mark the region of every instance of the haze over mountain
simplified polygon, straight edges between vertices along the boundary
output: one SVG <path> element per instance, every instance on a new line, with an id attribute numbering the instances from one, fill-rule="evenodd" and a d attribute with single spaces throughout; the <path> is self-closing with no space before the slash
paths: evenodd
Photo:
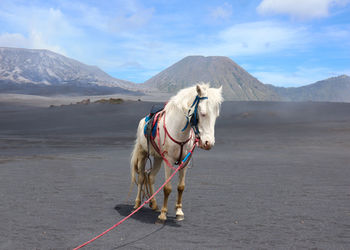
<path id="1" fill-rule="evenodd" d="M 350 77 L 346 75 L 340 75 L 342 76 L 333 77 L 323 80 L 317 82 L 312 84 L 300 87 L 291 88 L 277 87 L 270 85 L 269 84 L 269 88 L 277 93 L 281 96 L 282 100 L 291 101 L 317 101 L 340 102 L 350 102 Z"/>
<path id="2" fill-rule="evenodd" d="M 48 50 L 25 49 L 19 48 L 3 48 L 0 48 L 0 88 L 1 92 L 21 92 L 33 94 L 44 94 L 57 93 L 64 94 L 67 92 L 79 92 L 80 89 L 84 92 L 99 94 L 117 92 L 129 92 L 135 88 L 134 84 L 130 82 L 114 78 L 95 66 L 90 66 L 75 60 L 53 52 Z"/>
<path id="3" fill-rule="evenodd" d="M 279 96 L 271 89 L 266 86 L 251 75 L 228 57 L 216 56 L 211 56 L 207 57 L 201 56 L 188 56 L 153 77 L 144 83 L 145 85 L 151 87 L 156 88 L 164 92 L 174 93 L 180 89 L 186 87 L 193 85 L 201 81 L 206 82 L 210 82 L 213 87 L 223 86 L 223 92 L 225 100 L 279 100 Z"/>

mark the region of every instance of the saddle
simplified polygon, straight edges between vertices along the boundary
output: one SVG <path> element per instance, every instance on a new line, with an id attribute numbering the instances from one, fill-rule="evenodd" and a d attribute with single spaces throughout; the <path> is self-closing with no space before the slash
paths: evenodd
<path id="1" fill-rule="evenodd" d="M 146 123 L 144 127 L 144 135 L 146 136 L 147 140 L 151 139 L 151 135 L 154 138 L 156 136 L 156 132 L 158 121 L 159 120 L 154 118 L 158 117 L 157 118 L 159 117 L 154 114 L 156 114 L 164 109 L 164 105 L 154 104 L 156 105 L 153 105 L 149 114 L 149 115 L 146 116 L 145 121 Z"/>

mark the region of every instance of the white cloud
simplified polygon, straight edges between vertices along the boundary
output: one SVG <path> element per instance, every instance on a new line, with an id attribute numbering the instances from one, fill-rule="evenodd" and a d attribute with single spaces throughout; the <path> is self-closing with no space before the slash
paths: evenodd
<path id="1" fill-rule="evenodd" d="M 33 30 L 29 35 L 28 37 L 23 36 L 22 34 L 16 33 L 6 33 L 0 34 L 0 47 L 15 47 L 22 48 L 43 49 L 47 49 L 61 54 L 65 54 L 65 51 L 60 46 L 56 45 L 51 45 L 46 42 L 41 33 Z"/>
<path id="2" fill-rule="evenodd" d="M 329 14 L 329 9 L 333 6 L 340 5 L 338 6 L 343 6 L 350 2 L 349 0 L 263 0 L 257 8 L 258 13 L 263 14 L 285 14 L 289 15 L 294 18 L 303 19 L 309 19 L 327 17 Z"/>
<path id="3" fill-rule="evenodd" d="M 28 39 L 21 34 L 17 33 L 10 33 L 4 32 L 6 33 L 0 34 L 0 46 L 3 47 L 15 47 L 24 48 L 28 46 Z"/>
<path id="4" fill-rule="evenodd" d="M 193 50 L 194 54 L 213 55 L 240 56 L 264 54 L 285 50 L 293 49 L 297 48 L 301 49 L 306 46 L 309 42 L 308 32 L 306 28 L 301 26 L 297 27 L 287 25 L 282 23 L 267 21 L 261 22 L 251 22 L 234 25 L 218 33 L 214 38 L 214 42 L 203 45 L 203 46 Z"/>
<path id="5" fill-rule="evenodd" d="M 132 0 L 126 1 L 111 1 L 102 3 L 98 8 L 83 2 L 73 2 L 69 0 L 62 0 L 61 5 L 63 9 L 74 13 L 74 15 L 69 18 L 77 25 L 92 28 L 108 33 L 117 33 L 118 36 L 123 35 L 121 32 L 125 33 L 129 33 L 142 27 L 149 23 L 153 17 L 155 10 L 154 8 L 147 8 L 137 1 Z"/>
<path id="6" fill-rule="evenodd" d="M 5 10 L 1 13 L 0 18 L 5 18 L 6 22 L 12 26 L 15 26 L 19 32 L 4 32 L 0 34 L 0 46 L 17 47 L 37 49 L 46 49 L 54 51 L 58 53 L 65 54 L 65 46 L 75 39 L 83 34 L 81 30 L 72 25 L 60 9 L 51 8 L 33 7 L 17 6 L 9 4 Z"/>
<path id="7" fill-rule="evenodd" d="M 215 19 L 227 19 L 231 17 L 232 15 L 232 5 L 226 2 L 222 5 L 217 7 L 211 11 L 211 16 Z"/>
<path id="8" fill-rule="evenodd" d="M 99 9 L 93 6 L 87 5 L 86 3 L 73 1 L 69 1 L 61 0 L 61 8 L 64 10 L 69 10 L 70 12 L 69 18 L 71 23 L 77 26 L 88 27 L 98 30 L 106 32 L 110 31 L 109 30 L 109 16 L 105 14 L 101 13 Z"/>
<path id="9" fill-rule="evenodd" d="M 198 39 L 192 38 L 197 42 L 193 43 L 178 43 L 177 41 L 161 40 L 153 40 L 153 37 L 142 34 L 132 37 L 118 44 L 119 52 L 113 58 L 109 55 L 106 59 L 98 63 L 103 68 L 112 71 L 117 69 L 124 70 L 119 67 L 126 61 L 135 61 L 144 69 L 154 72 L 158 72 L 162 70 L 186 56 L 191 55 L 218 56 L 216 55 L 228 56 L 234 58 L 240 56 L 258 56 L 275 53 L 287 53 L 295 49 L 302 50 L 308 47 L 310 42 L 309 31 L 304 26 L 292 26 L 276 22 L 252 22 L 234 25 L 228 28 L 213 34 Z"/>
<path id="10" fill-rule="evenodd" d="M 341 41 L 344 45 L 349 45 L 350 43 L 350 25 L 345 26 L 347 27 L 331 26 L 327 26 L 322 29 L 320 36 L 327 38 L 327 40 L 337 41 Z"/>
<path id="11" fill-rule="evenodd" d="M 131 29 L 137 29 L 142 27 L 148 23 L 152 17 L 154 12 L 154 8 L 146 8 L 144 9 L 139 9 L 125 13 L 122 13 L 116 16 L 112 21 L 110 25 L 111 25 L 112 30 L 116 32 L 121 31 L 127 31 Z"/>
<path id="12" fill-rule="evenodd" d="M 66 53 L 64 49 L 58 45 L 52 44 L 45 38 L 45 34 L 43 34 L 39 31 L 35 30 L 32 30 L 29 36 L 28 40 L 28 44 L 30 48 L 39 49 L 46 49 L 65 55 Z"/>

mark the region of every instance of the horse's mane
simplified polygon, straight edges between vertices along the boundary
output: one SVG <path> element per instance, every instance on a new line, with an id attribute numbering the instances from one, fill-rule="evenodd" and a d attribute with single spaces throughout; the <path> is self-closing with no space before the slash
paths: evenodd
<path id="1" fill-rule="evenodd" d="M 190 87 L 182 89 L 174 96 L 170 99 L 165 108 L 168 112 L 169 111 L 176 109 L 186 113 L 191 106 L 194 100 L 197 95 L 196 85 Z M 205 97 L 206 95 L 208 98 L 209 108 L 214 110 L 215 114 L 219 115 L 220 106 L 223 101 L 223 98 L 221 93 L 221 89 L 211 88 L 209 83 L 200 83 L 199 85 L 206 93 Z"/>

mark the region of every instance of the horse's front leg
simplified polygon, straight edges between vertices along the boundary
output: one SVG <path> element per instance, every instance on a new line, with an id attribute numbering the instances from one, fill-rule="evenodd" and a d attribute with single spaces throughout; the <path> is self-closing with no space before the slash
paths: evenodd
<path id="1" fill-rule="evenodd" d="M 161 210 L 161 214 L 158 217 L 158 223 L 163 223 L 165 222 L 167 218 L 168 204 L 168 199 L 170 194 L 172 190 L 171 182 L 170 181 L 165 185 L 163 190 L 164 194 L 163 206 Z M 170 176 L 172 171 L 171 170 L 168 166 L 165 166 L 165 180 L 167 180 Z"/>
<path id="2" fill-rule="evenodd" d="M 176 205 L 176 220 L 180 221 L 184 219 L 184 214 L 182 210 L 182 198 L 183 192 L 185 188 L 185 177 L 187 169 L 188 168 L 184 168 L 179 171 L 179 176 L 178 189 L 177 187 L 178 193 Z"/>

